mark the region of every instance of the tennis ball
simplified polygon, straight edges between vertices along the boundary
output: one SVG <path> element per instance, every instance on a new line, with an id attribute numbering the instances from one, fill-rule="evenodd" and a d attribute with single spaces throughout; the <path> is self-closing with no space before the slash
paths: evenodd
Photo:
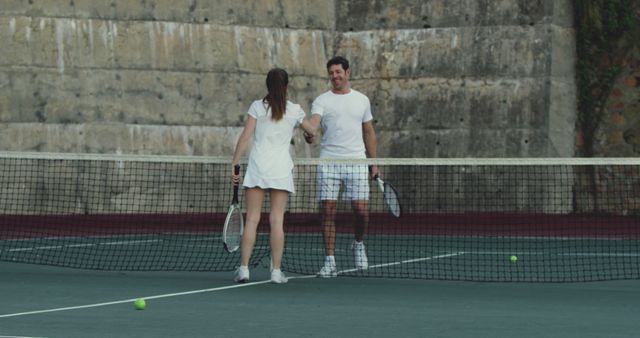
<path id="1" fill-rule="evenodd" d="M 146 303 L 144 299 L 140 298 L 138 299 L 136 299 L 134 303 L 134 306 L 136 310 L 144 310 L 146 307 Z"/>
<path id="2" fill-rule="evenodd" d="M 512 255 L 510 258 L 510 260 L 512 264 L 516 264 L 518 260 L 518 257 L 516 255 Z"/>

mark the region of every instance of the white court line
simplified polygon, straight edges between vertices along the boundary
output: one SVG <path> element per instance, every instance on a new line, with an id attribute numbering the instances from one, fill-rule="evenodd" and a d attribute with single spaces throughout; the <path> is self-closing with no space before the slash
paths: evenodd
<path id="1" fill-rule="evenodd" d="M 130 245 L 144 243 L 150 243 L 159 242 L 162 240 L 133 240 L 129 241 L 122 241 L 108 242 L 94 243 L 72 244 L 67 245 L 47 246 L 41 246 L 21 248 L 17 248 L 6 250 L 9 252 L 20 252 L 24 251 L 45 250 L 52 250 L 66 248 L 86 247 L 104 245 Z"/>
<path id="2" fill-rule="evenodd" d="M 44 337 L 39 337 L 23 336 L 0 336 L 0 338 L 46 338 Z"/>
<path id="3" fill-rule="evenodd" d="M 566 256 L 577 256 L 596 257 L 639 257 L 640 255 L 640 254 L 636 253 L 563 253 L 559 255 Z"/>
<path id="4" fill-rule="evenodd" d="M 136 298 L 131 299 L 121 300 L 116 301 L 76 306 L 50 309 L 33 311 L 16 313 L 0 315 L 0 318 L 4 318 L 46 313 L 57 312 L 114 305 L 135 302 Z M 188 295 L 232 289 L 237 288 L 253 286 L 262 284 L 271 283 L 270 279 L 261 281 L 226 286 L 213 288 L 196 290 L 174 293 L 150 296 L 146 297 L 138 297 L 146 300 L 166 298 L 171 297 Z M 432 260 L 456 256 L 466 254 L 463 252 L 454 253 L 413 259 L 374 265 L 370 266 L 369 269 L 373 269 L 383 267 Z M 316 278 L 316 275 L 304 275 L 302 276 L 294 276 L 288 278 L 290 279 L 301 279 Z M 362 269 L 350 269 L 339 271 L 338 274 L 342 274 L 360 270 Z"/>
<path id="5" fill-rule="evenodd" d="M 9 249 L 8 252 L 17 252 L 26 251 L 41 250 L 58 249 L 66 247 L 64 246 L 41 246 L 39 247 L 19 248 L 13 249 Z"/>
<path id="6" fill-rule="evenodd" d="M 122 241 L 106 242 L 98 243 L 98 245 L 128 245 L 132 244 L 149 243 L 161 242 L 163 240 L 124 240 L 126 241 Z"/>
<path id="7" fill-rule="evenodd" d="M 99 307 L 134 302 L 137 298 L 121 300 L 116 301 L 84 305 L 58 308 L 25 312 L 0 315 L 0 318 L 4 318 L 28 315 L 46 313 L 47 313 L 89 308 Z M 166 294 L 143 297 L 138 297 L 147 300 L 165 298 L 179 296 L 218 291 L 231 289 L 251 286 L 269 283 L 272 282 L 269 280 L 265 280 L 263 281 L 253 282 L 213 288 L 197 290 Z"/>
<path id="8" fill-rule="evenodd" d="M 58 249 L 68 247 L 72 248 L 79 247 L 85 247 L 94 246 L 98 244 L 74 244 L 72 245 L 51 246 L 37 247 L 17 248 L 6 250 L 9 252 L 19 252 L 26 251 L 41 250 L 54 249 Z M 2 338 L 1 335 L 0 338 Z"/>
<path id="9" fill-rule="evenodd" d="M 463 252 L 457 252 L 455 253 L 445 254 L 441 255 L 426 257 L 411 259 L 395 262 L 386 263 L 369 266 L 368 270 L 369 269 L 379 268 L 404 264 L 413 263 L 432 260 L 444 258 L 453 257 L 466 254 Z M 347 273 L 358 271 L 367 271 L 362 269 L 355 268 L 353 269 L 343 270 L 338 272 L 338 274 L 342 274 Z"/>
<path id="10" fill-rule="evenodd" d="M 318 248 L 312 249 L 300 247 L 291 247 L 289 248 L 285 248 L 286 252 L 325 252 L 325 248 Z M 263 250 L 269 250 L 272 248 L 268 245 L 262 246 L 258 245 L 257 244 L 254 248 L 254 249 Z M 335 252 L 351 252 L 351 250 L 349 249 L 341 249 L 337 248 L 336 247 Z"/>
<path id="11" fill-rule="evenodd" d="M 478 255 L 509 255 L 513 254 L 530 255 L 534 256 L 538 255 L 555 256 L 575 256 L 598 257 L 639 257 L 640 253 L 622 253 L 584 252 L 566 253 L 568 252 L 555 252 L 533 251 L 523 251 L 514 250 L 510 251 L 468 251 L 464 252 L 465 254 Z"/>

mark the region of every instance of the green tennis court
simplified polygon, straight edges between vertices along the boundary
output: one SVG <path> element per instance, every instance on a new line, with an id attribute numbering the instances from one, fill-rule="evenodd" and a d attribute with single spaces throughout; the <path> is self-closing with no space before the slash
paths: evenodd
<path id="1" fill-rule="evenodd" d="M 268 283 L 269 249 L 267 214 L 259 226 L 259 235 L 251 261 L 252 279 L 248 284 L 233 284 L 232 275 L 240 254 L 224 252 L 220 236 L 231 193 L 226 158 L 4 153 L 0 155 L 0 297 L 0 336 L 43 337 L 175 337 L 316 337 L 341 336 L 364 337 L 412 336 L 419 337 L 637 337 L 637 305 L 640 300 L 640 216 L 635 209 L 640 162 L 634 159 L 497 159 L 403 159 L 349 160 L 347 164 L 377 164 L 400 193 L 402 216 L 389 214 L 375 184 L 371 184 L 369 221 L 365 240 L 369 266 L 367 270 L 355 269 L 352 249 L 354 217 L 346 203 L 340 203 L 336 223 L 337 278 L 323 279 L 314 277 L 325 259 L 320 212 L 317 201 L 316 168 L 322 160 L 302 160 L 296 164 L 297 193 L 291 196 L 285 219 L 286 244 L 282 269 L 292 278 L 285 286 Z M 147 299 L 147 310 L 137 312 L 132 305 L 136 298 Z"/>
<path id="2" fill-rule="evenodd" d="M 637 280 L 578 283 L 479 283 L 475 282 L 372 278 L 338 278 L 332 279 L 304 278 L 292 279 L 285 285 L 269 284 L 266 271 L 254 271 L 252 284 L 233 284 L 230 273 L 178 272 L 118 272 L 85 270 L 1 262 L 0 295 L 0 336 L 45 337 L 319 337 L 427 337 L 637 337 L 637 305 L 640 301 L 640 284 Z M 147 296 L 147 308 L 143 311 L 134 310 L 133 299 Z"/>
<path id="3" fill-rule="evenodd" d="M 640 244 L 637 240 L 590 238 L 483 237 L 449 236 L 404 236 L 372 235 L 367 238 L 370 267 L 366 270 L 354 269 L 350 247 L 351 235 L 343 234 L 337 237 L 337 264 L 343 268 L 340 275 L 364 277 L 384 277 L 484 281 L 527 281 L 560 282 L 583 280 L 629 279 L 640 275 L 640 253 L 635 250 Z M 0 252 L 6 260 L 20 262 L 49 257 L 39 263 L 111 270 L 135 270 L 134 267 L 143 267 L 147 270 L 189 270 L 194 263 L 201 271 L 230 271 L 237 265 L 239 253 L 219 255 L 223 259 L 197 261 L 197 257 L 209 257 L 210 253 L 221 251 L 220 237 L 211 235 L 177 235 L 165 237 L 144 235 L 112 238 L 106 237 L 73 237 L 38 239 L 12 240 L 11 247 Z M 286 242 L 286 252 L 283 266 L 285 270 L 311 276 L 321 267 L 323 258 L 321 234 L 288 234 Z M 269 260 L 268 234 L 262 233 L 258 238 L 252 261 L 254 266 Z M 99 266 L 86 266 L 85 257 L 101 257 Z M 616 260 L 626 262 L 635 261 L 639 264 L 630 264 L 621 271 L 620 266 L 609 263 Z M 139 254 L 127 256 L 126 263 L 121 257 L 123 251 Z M 389 246 L 389 243 L 404 243 L 400 246 Z M 184 266 L 174 266 L 175 262 L 184 262 Z M 518 257 L 516 262 L 510 260 L 511 256 Z"/>

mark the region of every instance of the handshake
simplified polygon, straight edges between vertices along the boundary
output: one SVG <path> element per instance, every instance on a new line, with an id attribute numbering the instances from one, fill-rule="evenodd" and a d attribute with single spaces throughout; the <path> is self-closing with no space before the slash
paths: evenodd
<path id="1" fill-rule="evenodd" d="M 303 133 L 306 143 L 311 144 L 313 144 L 315 136 L 314 134 L 309 133 L 305 131 Z"/>

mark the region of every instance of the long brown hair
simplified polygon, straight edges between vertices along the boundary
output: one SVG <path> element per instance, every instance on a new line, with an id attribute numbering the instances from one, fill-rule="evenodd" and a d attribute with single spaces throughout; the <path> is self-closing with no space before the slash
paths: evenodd
<path id="1" fill-rule="evenodd" d="M 279 68 L 274 68 L 267 73 L 266 84 L 269 93 L 264 97 L 263 102 L 267 103 L 271 109 L 272 117 L 271 115 L 272 120 L 277 121 L 281 120 L 285 113 L 287 100 L 288 73 L 284 70 Z"/>

